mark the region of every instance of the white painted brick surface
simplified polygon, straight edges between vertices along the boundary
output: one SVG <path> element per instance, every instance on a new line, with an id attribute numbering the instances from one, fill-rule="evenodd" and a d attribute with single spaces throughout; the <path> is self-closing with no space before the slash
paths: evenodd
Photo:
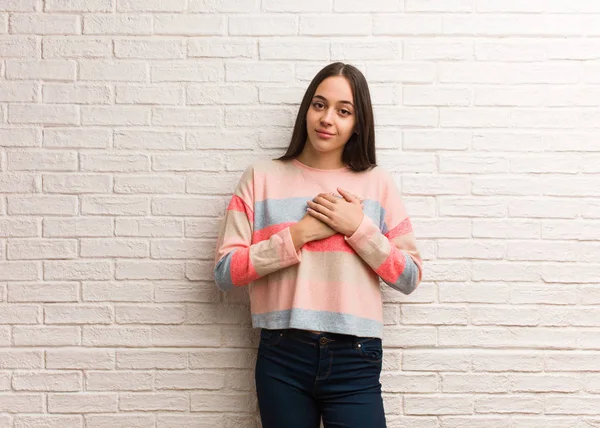
<path id="1" fill-rule="evenodd" d="M 385 288 L 384 368 L 382 382 L 389 428 L 590 428 L 600 424 L 600 40 L 600 3 L 587 0 L 394 0 L 364 1 L 217 0 L 0 0 L 0 428 L 259 428 L 253 376 L 258 335 L 252 328 L 245 293 L 220 294 L 213 282 L 212 257 L 220 218 L 243 169 L 254 159 L 278 156 L 288 144 L 297 108 L 307 84 L 322 66 L 338 60 L 355 64 L 368 78 L 375 110 L 379 163 L 392 172 L 403 194 L 425 262 L 425 276 L 419 289 L 408 297 Z"/>

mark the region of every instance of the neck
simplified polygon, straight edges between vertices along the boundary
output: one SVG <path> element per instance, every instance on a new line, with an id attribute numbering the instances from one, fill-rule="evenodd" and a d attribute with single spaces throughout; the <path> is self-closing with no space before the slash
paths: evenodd
<path id="1" fill-rule="evenodd" d="M 346 166 L 342 161 L 342 151 L 331 152 L 325 153 L 315 152 L 309 144 L 305 144 L 304 149 L 297 159 L 304 164 L 312 168 L 327 170 L 328 169 L 338 169 L 343 168 Z"/>

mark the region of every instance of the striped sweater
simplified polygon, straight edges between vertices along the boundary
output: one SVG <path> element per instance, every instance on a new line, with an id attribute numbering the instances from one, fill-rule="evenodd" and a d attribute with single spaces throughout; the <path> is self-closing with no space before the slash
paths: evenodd
<path id="1" fill-rule="evenodd" d="M 391 287 L 405 294 L 413 292 L 422 278 L 422 264 L 410 223 L 399 192 L 391 174 L 379 167 L 357 173 L 347 168 L 332 170 L 313 169 L 295 159 L 289 161 L 263 160 L 252 165 L 244 172 L 228 206 L 218 237 L 214 270 L 216 285 L 223 291 L 248 285 L 253 326 L 268 329 L 294 328 L 370 337 L 382 337 L 383 312 L 379 277 Z M 337 187 L 343 188 L 363 199 L 363 220 L 353 235 L 348 237 L 338 234 L 322 240 L 309 242 L 296 252 L 289 228 L 306 214 L 307 202 L 320 193 L 337 193 Z"/>

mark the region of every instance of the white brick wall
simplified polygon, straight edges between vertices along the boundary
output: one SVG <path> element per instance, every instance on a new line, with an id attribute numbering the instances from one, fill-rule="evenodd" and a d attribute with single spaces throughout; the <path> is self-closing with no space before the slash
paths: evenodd
<path id="1" fill-rule="evenodd" d="M 600 425 L 600 85 L 600 3 L 593 0 L 310 0 L 0 0 L 0 428 L 257 428 L 258 422 L 252 376 L 258 332 L 252 331 L 245 293 L 220 294 L 212 282 L 212 257 L 219 219 L 241 172 L 253 159 L 277 156 L 287 144 L 299 101 L 308 82 L 323 65 L 338 60 L 356 64 L 369 79 L 375 104 L 380 164 L 393 172 L 402 188 L 426 264 L 422 286 L 410 297 L 385 289 L 385 366 L 382 379 L 390 428 L 586 428 Z"/>

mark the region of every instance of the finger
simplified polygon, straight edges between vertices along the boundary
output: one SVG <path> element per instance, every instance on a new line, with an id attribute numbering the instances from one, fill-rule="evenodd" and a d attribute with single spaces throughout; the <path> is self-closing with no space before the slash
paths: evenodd
<path id="1" fill-rule="evenodd" d="M 319 220 L 328 225 L 330 225 L 331 220 L 328 217 L 321 213 L 312 209 L 313 208 L 307 208 L 307 213 L 313 217 Z"/>
<path id="2" fill-rule="evenodd" d="M 338 189 L 340 193 L 341 193 L 345 200 L 351 203 L 352 204 L 360 204 L 363 200 L 357 196 L 343 189 L 339 188 Z"/>
<path id="3" fill-rule="evenodd" d="M 334 208 L 334 202 L 330 201 L 330 200 L 320 196 L 317 196 L 312 202 L 319 204 L 331 210 Z"/>
<path id="4" fill-rule="evenodd" d="M 313 210 L 322 214 L 329 217 L 331 210 L 324 206 L 320 204 L 316 203 L 312 201 L 308 201 L 307 203 L 309 206 L 308 210 L 309 209 L 313 209 Z"/>
<path id="5" fill-rule="evenodd" d="M 337 189 L 344 198 L 344 199 L 348 201 L 348 202 L 355 203 L 359 202 L 359 198 L 347 191 L 341 188 L 339 188 Z"/>
<path id="6" fill-rule="evenodd" d="M 339 198 L 337 198 L 332 194 L 324 193 L 322 193 L 318 195 L 312 200 L 316 202 L 317 198 L 322 198 L 332 203 L 336 203 L 337 202 Z"/>

